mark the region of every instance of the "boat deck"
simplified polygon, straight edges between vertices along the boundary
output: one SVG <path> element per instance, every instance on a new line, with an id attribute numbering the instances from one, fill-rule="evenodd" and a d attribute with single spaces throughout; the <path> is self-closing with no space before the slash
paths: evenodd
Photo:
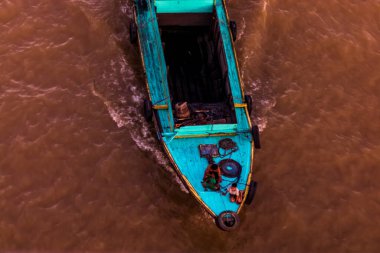
<path id="1" fill-rule="evenodd" d="M 223 211 L 228 210 L 238 212 L 239 206 L 238 204 L 230 202 L 229 195 L 223 195 L 222 192 L 225 192 L 235 179 L 222 176 L 221 191 L 204 190 L 201 182 L 203 178 L 205 170 L 208 165 L 207 159 L 200 156 L 199 147 L 200 144 L 218 144 L 219 141 L 225 138 L 231 138 L 238 146 L 238 150 L 227 156 L 222 158 L 220 157 L 213 159 L 218 164 L 221 160 L 230 158 L 240 163 L 242 170 L 238 183 L 238 188 L 241 190 L 245 190 L 250 172 L 251 164 L 251 138 L 250 134 L 238 134 L 235 136 L 220 136 L 216 137 L 214 136 L 199 138 L 169 138 L 165 139 L 165 144 L 170 153 L 175 159 L 175 163 L 183 176 L 191 185 L 196 193 L 215 215 L 219 215 Z"/>

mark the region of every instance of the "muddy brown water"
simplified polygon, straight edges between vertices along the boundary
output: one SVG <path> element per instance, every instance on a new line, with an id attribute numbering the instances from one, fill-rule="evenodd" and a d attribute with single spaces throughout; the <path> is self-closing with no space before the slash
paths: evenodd
<path id="1" fill-rule="evenodd" d="M 260 126 L 263 149 L 256 153 L 254 177 L 260 185 L 254 204 L 241 212 L 241 226 L 233 233 L 220 232 L 209 217 L 179 182 L 155 138 L 152 126 L 146 124 L 141 115 L 141 100 L 147 96 L 138 51 L 128 43 L 127 25 L 132 15 L 130 1 L 75 0 L 0 0 L 0 251 L 25 252 L 271 252 L 380 252 L 380 2 L 376 0 L 347 0 L 313 1 L 283 0 L 229 1 L 230 16 L 238 23 L 237 53 L 246 89 L 254 98 L 254 119 Z"/>

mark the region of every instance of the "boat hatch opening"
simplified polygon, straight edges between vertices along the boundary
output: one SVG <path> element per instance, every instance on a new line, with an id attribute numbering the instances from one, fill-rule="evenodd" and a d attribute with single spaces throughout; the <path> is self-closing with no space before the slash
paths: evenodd
<path id="1" fill-rule="evenodd" d="M 160 29 L 163 50 L 167 67 L 167 76 L 169 88 L 171 96 L 172 107 L 177 108 L 185 102 L 190 113 L 184 113 L 180 117 L 177 110 L 173 110 L 176 128 L 183 126 L 205 125 L 216 124 L 235 124 L 236 120 L 235 109 L 233 104 L 230 85 L 228 75 L 228 68 L 219 26 L 216 16 L 215 13 L 204 13 L 158 14 L 158 21 Z"/>

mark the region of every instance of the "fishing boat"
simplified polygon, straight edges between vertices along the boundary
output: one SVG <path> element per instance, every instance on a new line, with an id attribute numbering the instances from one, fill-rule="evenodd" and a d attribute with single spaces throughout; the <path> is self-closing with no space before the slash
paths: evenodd
<path id="1" fill-rule="evenodd" d="M 251 96 L 244 94 L 233 42 L 236 40 L 236 23 L 229 18 L 224 0 L 134 0 L 134 18 L 130 24 L 130 40 L 139 46 L 149 97 L 143 101 L 144 115 L 147 121 L 153 121 L 158 138 L 180 178 L 189 191 L 204 208 L 215 220 L 218 227 L 226 231 L 231 231 L 239 225 L 240 220 L 238 214 L 244 206 L 252 203 L 256 190 L 257 184 L 253 179 L 253 166 L 254 150 L 260 148 L 259 130 L 257 126 L 252 125 L 250 117 L 252 106 Z M 206 177 L 205 171 L 211 167 L 217 170 L 213 177 Z M 232 184 L 237 186 L 238 192 L 235 197 L 231 192 Z M 210 181 L 215 187 L 209 187 Z"/>

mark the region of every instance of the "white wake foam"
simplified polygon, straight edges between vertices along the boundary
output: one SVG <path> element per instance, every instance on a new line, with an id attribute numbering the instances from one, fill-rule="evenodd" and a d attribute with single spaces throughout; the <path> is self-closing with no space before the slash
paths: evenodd
<path id="1" fill-rule="evenodd" d="M 143 87 L 136 86 L 137 81 L 132 69 L 129 66 L 124 56 L 117 61 L 115 60 L 110 60 L 110 73 L 103 73 L 101 78 L 107 82 L 107 91 L 100 92 L 96 86 L 103 86 L 100 84 L 91 84 L 92 93 L 103 101 L 111 117 L 119 128 L 128 128 L 130 136 L 138 148 L 151 154 L 156 162 L 173 175 L 173 179 L 180 185 L 181 190 L 188 193 L 186 188 L 178 177 L 165 154 L 161 150 L 159 142 L 154 135 L 153 129 L 150 124 L 148 124 L 142 114 L 142 102 L 146 92 L 145 89 L 145 85 L 140 85 Z"/>

